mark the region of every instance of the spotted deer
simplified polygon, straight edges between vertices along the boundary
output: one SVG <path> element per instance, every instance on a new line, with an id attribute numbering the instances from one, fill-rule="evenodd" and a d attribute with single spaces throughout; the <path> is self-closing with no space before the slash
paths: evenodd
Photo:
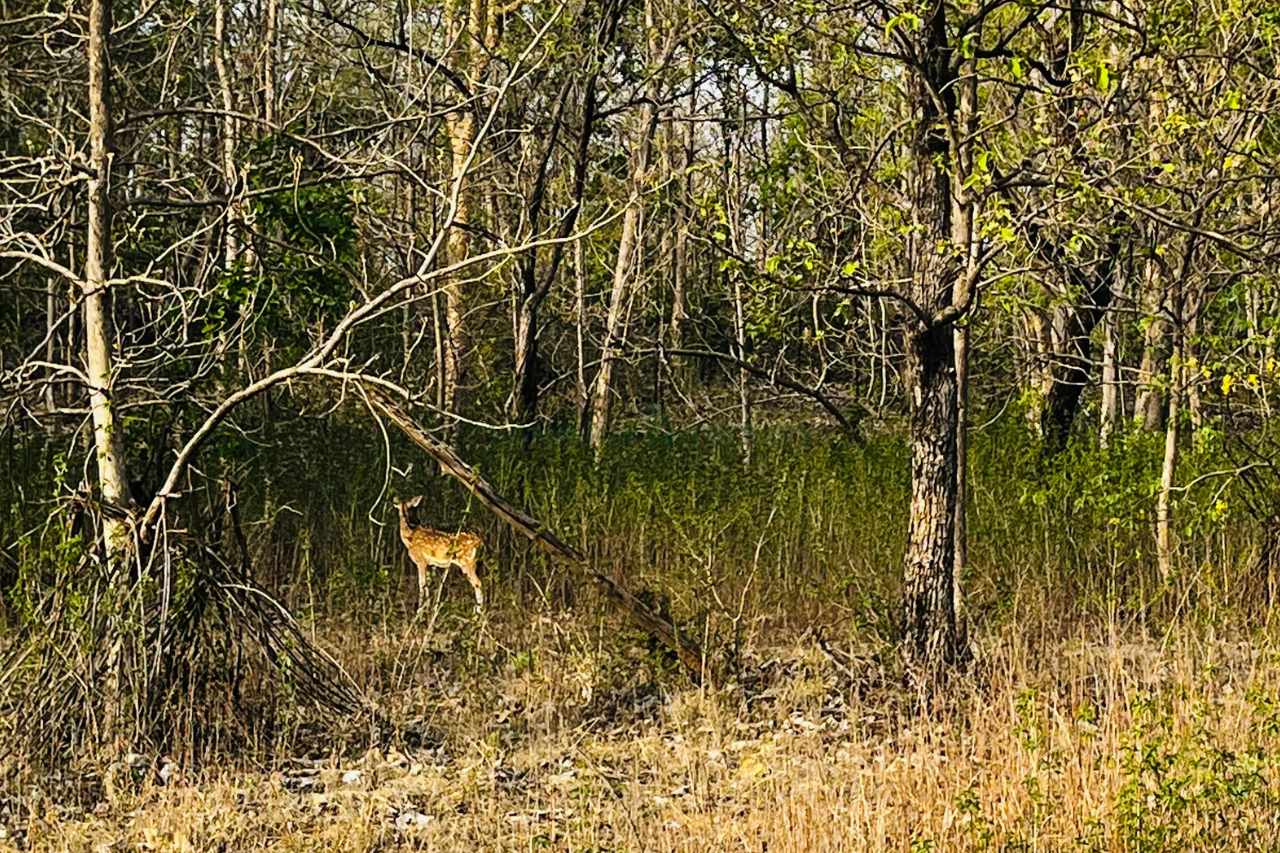
<path id="1" fill-rule="evenodd" d="M 426 526 L 419 525 L 410 520 L 409 513 L 422 503 L 423 497 L 417 496 L 406 500 L 397 500 L 399 515 L 399 527 L 401 539 L 418 570 L 418 598 L 420 611 L 426 603 L 428 578 L 431 567 L 443 569 L 447 573 L 451 565 L 457 565 L 474 589 L 477 611 L 484 607 L 484 597 L 477 571 L 478 553 L 484 543 L 479 536 L 471 532 L 445 533 Z"/>

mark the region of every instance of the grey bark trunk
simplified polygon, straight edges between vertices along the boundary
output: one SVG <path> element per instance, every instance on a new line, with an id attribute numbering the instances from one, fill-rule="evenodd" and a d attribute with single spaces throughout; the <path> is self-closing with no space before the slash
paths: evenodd
<path id="1" fill-rule="evenodd" d="M 104 503 L 122 507 L 128 502 L 127 475 L 122 431 L 113 400 L 113 377 L 109 279 L 112 263 L 112 229 L 111 186 L 113 130 L 109 90 L 111 76 L 109 46 L 112 16 L 110 0 L 92 0 L 89 9 L 88 76 L 90 171 L 87 192 L 88 202 L 84 285 L 85 353 L 100 491 Z M 113 513 L 103 513 L 103 540 L 109 560 L 121 560 L 130 546 L 126 524 Z"/>
<path id="2" fill-rule="evenodd" d="M 624 213 L 615 264 L 600 365 L 593 388 L 591 409 L 590 445 L 595 453 L 600 453 L 607 432 L 612 381 L 613 364 L 624 333 L 624 320 L 634 256 L 639 244 L 639 225 L 642 210 L 640 196 L 648 169 L 652 139 L 656 126 L 656 110 L 651 101 L 647 101 L 641 111 L 637 145 L 634 152 L 630 185 L 632 196 Z"/>
<path id="3" fill-rule="evenodd" d="M 1103 344 L 1099 439 L 1102 448 L 1108 447 L 1120 421 L 1120 405 L 1118 337 L 1116 331 L 1116 319 L 1114 313 L 1108 312 L 1103 321 Z"/>

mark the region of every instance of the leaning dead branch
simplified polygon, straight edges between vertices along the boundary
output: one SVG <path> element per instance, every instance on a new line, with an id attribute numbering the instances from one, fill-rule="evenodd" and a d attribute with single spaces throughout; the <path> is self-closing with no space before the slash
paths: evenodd
<path id="1" fill-rule="evenodd" d="M 542 523 L 507 501 L 482 477 L 456 454 L 450 446 L 432 437 L 392 398 L 377 387 L 366 387 L 366 393 L 376 409 L 386 415 L 406 436 L 438 462 L 444 472 L 458 481 L 500 519 L 556 560 L 581 570 L 597 584 L 605 594 L 634 624 L 654 637 L 674 653 L 690 677 L 699 682 L 710 675 L 704 655 L 696 643 L 682 635 L 677 627 L 656 613 L 635 595 L 611 578 L 593 568 L 582 553 L 558 537 Z"/>

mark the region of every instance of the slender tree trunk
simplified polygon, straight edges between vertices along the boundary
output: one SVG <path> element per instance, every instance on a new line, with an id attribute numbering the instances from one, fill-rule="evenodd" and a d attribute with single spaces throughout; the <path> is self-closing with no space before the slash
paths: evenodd
<path id="1" fill-rule="evenodd" d="M 956 381 L 956 486 L 953 529 L 954 557 L 952 569 L 952 585 L 957 654 L 962 654 L 969 641 L 964 610 L 964 580 L 967 569 L 967 480 L 969 368 L 969 326 L 965 323 L 953 327 L 954 366 Z M 973 165 L 972 147 L 966 146 L 952 153 L 956 166 L 952 169 L 951 216 L 951 238 L 953 246 L 965 250 L 965 267 L 963 273 L 952 286 L 951 300 L 954 305 L 963 305 L 971 298 L 967 290 L 978 275 L 980 244 L 975 240 L 974 225 L 977 214 L 977 201 L 964 193 L 962 175 L 971 173 Z M 978 75 L 975 61 L 968 61 L 960 67 L 962 76 L 957 81 L 956 121 L 969 139 L 975 137 L 978 130 Z"/>
<path id="2" fill-rule="evenodd" d="M 1103 344 L 1099 440 L 1102 447 L 1108 447 L 1120 421 L 1121 416 L 1120 397 L 1120 377 L 1118 343 L 1118 337 L 1116 327 L 1117 318 L 1113 310 L 1107 310 L 1102 321 L 1103 331 Z M 1122 285 L 1118 279 L 1115 289 L 1119 289 Z"/>
<path id="3" fill-rule="evenodd" d="M 751 461 L 753 442 L 753 430 L 749 380 L 749 373 L 744 366 L 738 369 L 738 381 L 740 420 L 740 436 L 743 464 L 748 465 Z M 745 321 L 741 275 L 734 275 L 733 287 L 735 315 L 735 357 L 745 366 L 747 359 Z"/>
<path id="4" fill-rule="evenodd" d="M 586 322 L 586 295 L 587 277 L 583 246 L 583 242 L 580 238 L 574 242 L 575 301 L 577 322 L 575 332 L 577 364 L 576 383 L 578 416 L 577 421 L 579 435 L 586 441 L 588 435 L 590 397 L 586 374 L 586 359 L 584 333 Z"/>
<path id="5" fill-rule="evenodd" d="M 45 349 L 45 359 L 50 364 L 56 364 L 56 346 L 58 337 L 56 329 L 59 284 L 64 280 L 58 276 L 49 276 L 46 287 L 46 331 L 47 339 Z M 48 375 L 44 393 L 45 408 L 52 413 L 56 407 L 55 383 L 57 379 L 57 374 L 51 371 Z"/>
<path id="6" fill-rule="evenodd" d="M 1154 260 L 1147 260 L 1142 283 L 1141 303 L 1144 317 L 1147 322 L 1138 380 L 1139 385 L 1135 402 L 1134 418 L 1138 426 L 1150 432 L 1163 428 L 1167 409 L 1161 386 L 1163 377 L 1166 371 L 1167 353 L 1170 330 L 1166 314 L 1166 297 L 1158 265 Z"/>
<path id="7" fill-rule="evenodd" d="M 606 322 L 605 339 L 601 354 L 601 361 L 593 388 L 591 411 L 590 444 L 597 455 L 601 450 L 608 427 L 613 365 L 624 334 L 625 314 L 634 259 L 639 247 L 640 223 L 642 208 L 641 198 L 649 163 L 652 140 L 657 125 L 656 109 L 650 99 L 642 106 L 636 146 L 633 153 L 631 179 L 629 183 L 631 194 L 622 220 Z"/>
<path id="8" fill-rule="evenodd" d="M 224 234 L 224 268 L 230 272 L 240 260 L 244 210 L 238 198 L 240 191 L 240 176 L 236 156 L 238 121 L 233 114 L 235 107 L 232 89 L 233 85 L 228 65 L 227 0 L 215 0 L 214 60 L 223 115 L 220 120 L 221 138 L 221 153 L 225 191 L 227 200 L 227 217 Z"/>
<path id="9" fill-rule="evenodd" d="M 113 400 L 112 330 L 108 281 L 112 265 L 112 212 L 110 196 L 113 153 L 113 123 L 110 99 L 110 61 L 111 3 L 107 0 L 92 0 L 89 7 L 88 74 L 90 173 L 87 190 L 88 206 L 83 294 L 86 357 L 99 483 L 103 502 L 123 508 L 128 501 L 128 483 L 122 431 Z M 124 522 L 112 513 L 103 513 L 104 543 L 109 560 L 120 560 L 129 548 L 129 534 Z"/>
<path id="10" fill-rule="evenodd" d="M 535 297 L 518 298 L 516 309 L 515 348 L 514 352 L 515 374 L 515 410 L 517 421 L 528 422 L 537 416 L 539 399 L 540 368 L 538 346 L 538 310 L 541 300 Z"/>
<path id="11" fill-rule="evenodd" d="M 467 104 L 445 117 L 449 140 L 451 185 L 459 185 L 457 212 L 446 241 L 445 252 L 448 263 L 456 263 L 468 257 L 471 243 L 470 227 L 477 213 L 473 189 L 466 173 L 469 159 L 477 141 L 475 104 Z M 460 415 L 464 404 L 469 336 L 466 320 L 466 300 L 463 290 L 463 273 L 444 281 L 442 288 L 445 299 L 445 335 L 443 408 L 448 415 Z M 457 57 L 458 66 L 465 69 L 473 86 L 482 81 L 487 71 L 492 32 L 491 12 L 487 0 L 458 1 L 454 0 L 447 8 L 446 32 Z M 449 435 L 456 438 L 456 420 L 449 420 Z"/>
<path id="12" fill-rule="evenodd" d="M 606 334 L 592 396 L 591 413 L 590 444 L 594 452 L 599 453 L 602 448 L 608 425 L 613 363 L 624 333 L 623 323 L 633 256 L 637 248 L 640 213 L 639 200 L 631 199 L 623 216 L 622 228 L 619 240 L 606 323 Z"/>
<path id="13" fill-rule="evenodd" d="M 957 325 L 954 330 L 954 336 L 957 408 L 956 447 L 956 488 L 954 522 L 953 605 L 957 634 L 957 646 L 963 648 L 967 641 L 967 626 L 965 618 L 963 593 L 964 579 L 967 569 L 967 508 L 968 394 L 969 377 L 968 364 L 969 330 L 967 325 Z"/>
<path id="14" fill-rule="evenodd" d="M 638 252 L 643 194 L 650 163 L 653 139 L 657 128 L 657 93 L 651 81 L 647 98 L 640 110 L 636 141 L 631 154 L 630 196 L 623 217 L 615 265 L 600 365 L 595 379 L 591 408 L 590 445 L 596 454 L 600 454 L 607 431 L 612 384 L 613 364 L 624 333 L 626 307 L 629 301 L 628 291 L 634 257 Z M 656 59 L 655 21 L 651 2 L 645 5 L 646 29 L 649 33 L 648 53 L 650 59 Z"/>
<path id="15" fill-rule="evenodd" d="M 1179 344 L 1176 340 L 1170 360 L 1169 385 L 1167 396 L 1168 409 L 1165 427 L 1165 444 L 1162 464 L 1160 487 L 1157 498 L 1156 515 L 1157 561 L 1162 580 L 1168 582 L 1173 576 L 1173 546 L 1171 528 L 1171 495 L 1175 478 L 1178 455 L 1180 400 L 1182 389 L 1182 360 Z"/>
<path id="16" fill-rule="evenodd" d="M 679 167 L 683 173 L 679 182 L 678 201 L 676 208 L 674 243 L 672 258 L 672 297 L 669 328 L 670 350 L 679 350 L 685 346 L 685 328 L 687 320 L 687 294 L 689 278 L 689 260 L 688 243 L 693 193 L 692 170 L 695 155 L 693 130 L 695 125 L 691 119 L 682 123 L 679 130 L 680 148 Z M 696 99 L 697 87 L 690 87 L 688 98 L 688 113 L 690 117 L 696 115 L 697 104 Z M 686 372 L 672 362 L 671 381 L 678 388 L 681 376 Z M 691 80 L 695 72 L 692 67 L 688 70 Z"/>
<path id="17" fill-rule="evenodd" d="M 276 104 L 277 94 L 276 90 L 279 8 L 279 0 L 267 0 L 264 14 L 263 51 L 263 109 L 262 114 L 265 121 L 267 132 L 273 132 L 276 120 Z"/>
<path id="18" fill-rule="evenodd" d="M 1025 370 L 1023 377 L 1025 381 L 1024 390 L 1031 399 L 1040 403 L 1039 407 L 1033 405 L 1028 407 L 1024 413 L 1029 426 L 1036 434 L 1040 433 L 1042 422 L 1040 414 L 1043 410 L 1043 402 L 1052 384 L 1051 373 L 1051 364 L 1054 350 L 1052 313 L 1049 308 L 1033 305 L 1025 309 L 1024 320 L 1026 331 Z"/>

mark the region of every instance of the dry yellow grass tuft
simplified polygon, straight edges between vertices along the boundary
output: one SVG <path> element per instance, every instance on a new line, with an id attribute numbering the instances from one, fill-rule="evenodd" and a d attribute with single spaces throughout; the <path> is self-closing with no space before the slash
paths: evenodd
<path id="1" fill-rule="evenodd" d="M 366 650 L 346 661 L 400 719 L 418 719 L 430 746 L 397 746 L 279 763 L 268 770 L 190 770 L 163 786 L 154 777 L 80 813 L 34 801 L 25 821 L 4 826 L 9 842 L 34 850 L 653 850 L 836 851 L 921 850 L 1256 850 L 1280 847 L 1280 656 L 1271 642 L 1233 643 L 1187 634 L 1159 643 L 1102 629 L 1051 642 L 1012 632 L 985 638 L 978 670 L 960 681 L 946 705 L 922 716 L 891 686 L 852 685 L 817 647 L 759 648 L 741 683 L 716 692 L 688 688 L 666 693 L 651 682 L 652 660 L 639 648 L 624 666 L 592 651 L 589 628 L 549 618 L 506 635 L 507 647 L 437 654 L 413 632 L 335 639 L 335 648 Z"/>

